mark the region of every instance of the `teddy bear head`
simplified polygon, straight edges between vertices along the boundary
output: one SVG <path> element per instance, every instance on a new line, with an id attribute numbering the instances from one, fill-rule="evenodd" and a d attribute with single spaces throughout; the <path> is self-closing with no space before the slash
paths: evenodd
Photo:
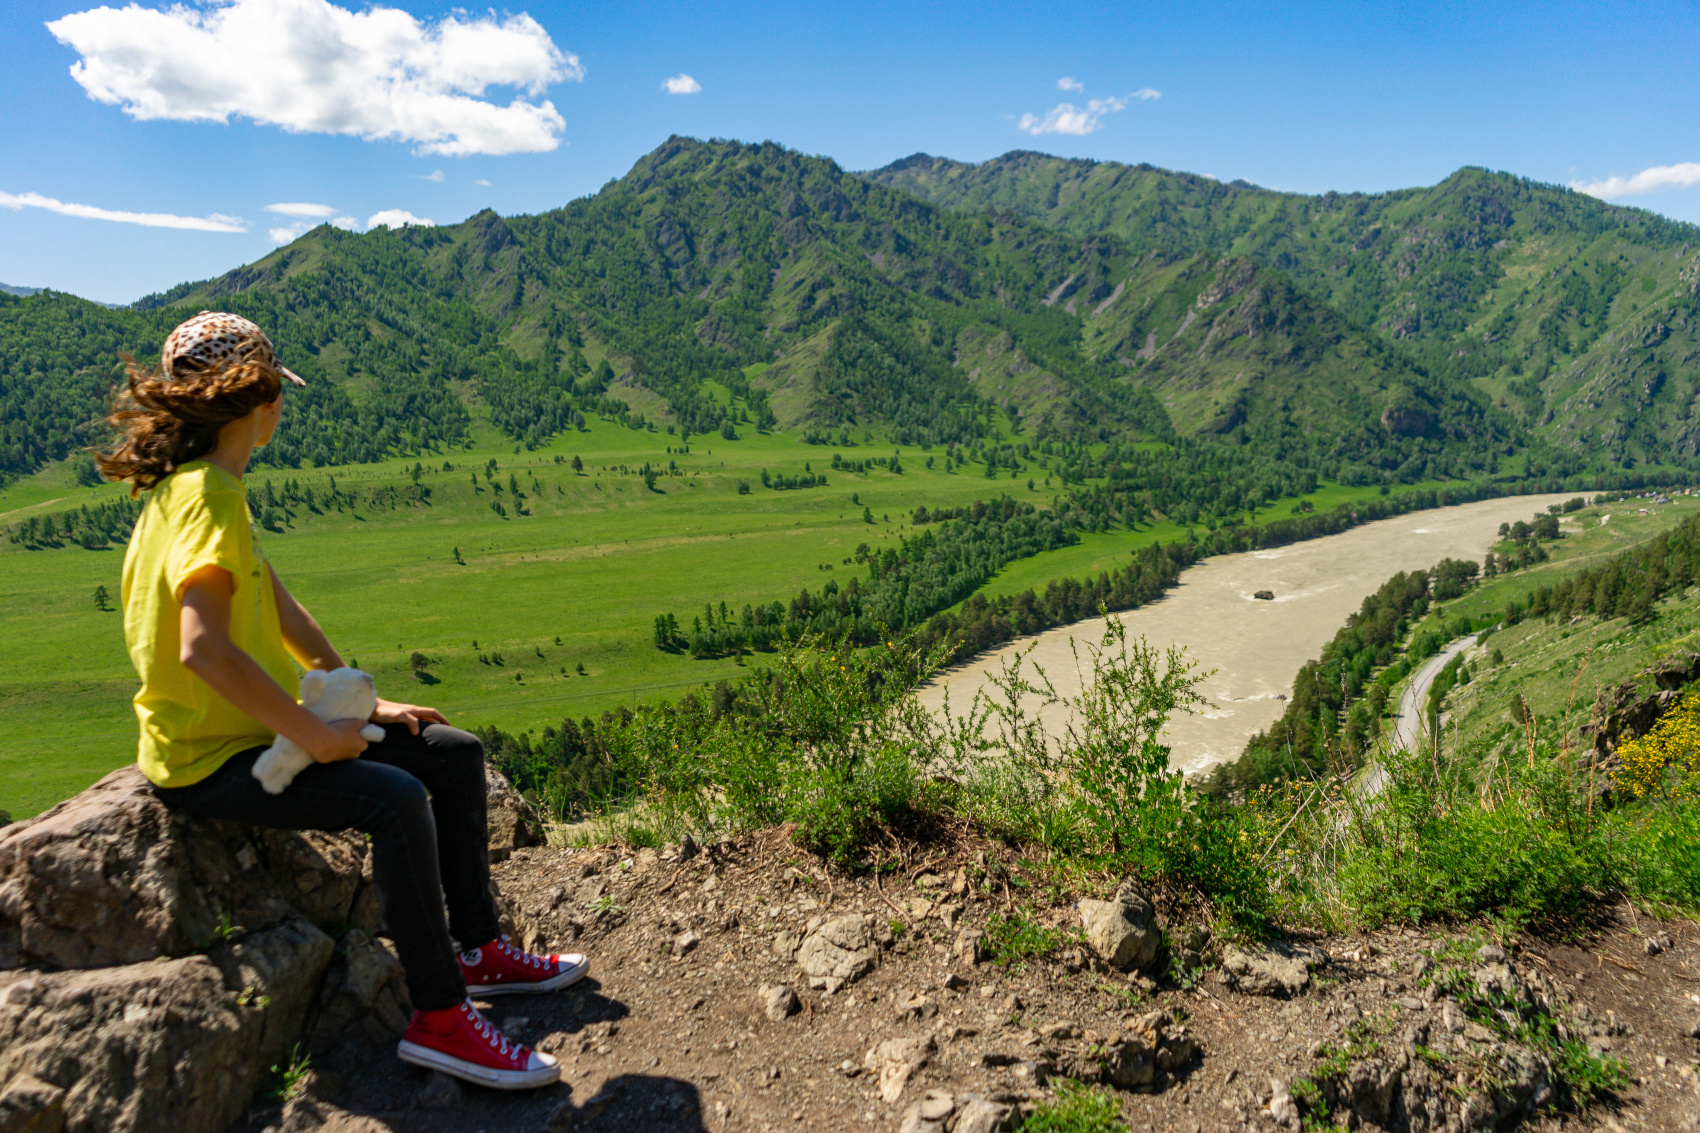
<path id="1" fill-rule="evenodd" d="M 368 719 L 376 705 L 375 687 L 372 676 L 360 670 L 344 667 L 329 672 L 316 670 L 304 673 L 300 681 L 301 704 L 323 720 Z"/>

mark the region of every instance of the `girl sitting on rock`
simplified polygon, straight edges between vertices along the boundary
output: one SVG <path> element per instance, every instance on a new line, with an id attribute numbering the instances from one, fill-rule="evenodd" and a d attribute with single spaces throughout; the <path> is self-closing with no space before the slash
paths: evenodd
<path id="1" fill-rule="evenodd" d="M 124 558 L 122 593 L 128 649 L 142 683 L 133 701 L 140 723 L 139 766 L 169 805 L 201 817 L 282 829 L 360 830 L 370 835 L 374 875 L 387 930 L 396 945 L 415 1012 L 397 1051 L 406 1061 L 496 1088 L 531 1088 L 559 1080 L 558 1060 L 508 1040 L 480 1015 L 467 994 L 538 993 L 570 985 L 588 970 L 583 955 L 529 955 L 503 938 L 489 887 L 484 754 L 478 740 L 430 708 L 379 700 L 370 721 L 383 727 L 385 739 L 369 748 L 359 720 L 324 722 L 297 703 L 297 663 L 307 669 L 336 670 L 344 661 L 265 560 L 253 529 L 242 482 L 253 448 L 268 443 L 280 421 L 285 383 L 306 383 L 279 363 L 270 340 L 252 322 L 231 314 L 203 312 L 172 330 L 155 373 L 130 364 L 128 397 L 110 420 L 123 436 L 113 452 L 98 457 L 103 474 L 149 492 Z M 281 794 L 269 794 L 251 772 L 254 762 L 279 733 L 299 743 L 314 759 Z"/>

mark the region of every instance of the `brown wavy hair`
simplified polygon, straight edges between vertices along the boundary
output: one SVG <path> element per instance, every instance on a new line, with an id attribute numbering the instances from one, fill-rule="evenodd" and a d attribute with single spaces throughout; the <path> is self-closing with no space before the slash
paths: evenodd
<path id="1" fill-rule="evenodd" d="M 147 369 L 123 354 L 128 388 L 117 396 L 107 422 L 120 436 L 111 452 L 94 451 L 95 462 L 106 479 L 132 483 L 132 496 L 153 486 L 185 464 L 205 456 L 217 446 L 221 427 L 276 399 L 282 391 L 282 376 L 268 364 L 252 358 L 234 361 L 214 371 L 201 371 L 188 359 L 176 359 L 173 379 L 167 381 L 159 368 Z"/>

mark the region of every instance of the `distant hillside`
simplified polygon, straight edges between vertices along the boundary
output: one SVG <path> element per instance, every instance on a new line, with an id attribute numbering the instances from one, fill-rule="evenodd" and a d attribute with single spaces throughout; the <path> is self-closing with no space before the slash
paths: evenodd
<path id="1" fill-rule="evenodd" d="M 27 296 L 35 294 L 43 290 L 39 288 L 22 287 L 0 283 L 0 293 L 3 293 L 16 296 Z"/>
<path id="2" fill-rule="evenodd" d="M 1290 276 L 1305 292 L 1401 348 L 1430 374 L 1467 380 L 1520 421 L 1577 454 L 1602 452 L 1624 462 L 1692 458 L 1700 449 L 1689 413 L 1700 393 L 1700 228 L 1505 174 L 1465 168 L 1432 187 L 1377 194 L 1296 195 L 1158 169 L 1014 152 L 976 166 L 918 154 L 864 176 L 953 208 L 988 209 L 1033 218 L 1074 235 L 1112 234 L 1141 249 L 1237 255 Z"/>
<path id="3" fill-rule="evenodd" d="M 1214 467 L 1276 464 L 1353 484 L 1494 475 L 1507 455 L 1533 454 L 1532 470 L 1564 475 L 1589 467 L 1599 431 L 1573 436 L 1621 403 L 1600 391 L 1642 355 L 1577 381 L 1573 398 L 1600 405 L 1554 426 L 1538 387 L 1538 412 L 1436 354 L 1428 338 L 1386 329 L 1391 300 L 1372 302 L 1365 278 L 1377 270 L 1408 292 L 1409 277 L 1369 256 L 1334 290 L 1296 250 L 1370 229 L 1344 205 L 1324 213 L 1309 199 L 1142 170 L 1125 186 L 1100 167 L 1013 154 L 1004 173 L 919 158 L 865 178 L 781 147 L 672 138 L 598 193 L 542 215 L 502 218 L 487 210 L 458 225 L 349 233 L 323 225 L 253 264 L 110 311 L 56 293 L 0 300 L 0 475 L 24 473 L 90 442 L 120 349 L 146 358 L 185 311 L 222 306 L 260 321 L 311 385 L 288 401 L 286 428 L 264 460 L 329 465 L 460 444 L 476 407 L 517 442 L 531 445 L 594 416 L 696 433 L 784 427 L 818 443 L 858 443 L 877 427 L 881 444 L 973 445 L 1011 429 L 1035 444 L 1194 440 L 1220 449 Z M 1679 228 L 1589 201 L 1593 226 L 1627 241 L 1620 214 L 1636 218 L 1642 242 L 1673 239 Z M 1679 450 L 1665 424 L 1643 424 L 1612 443 L 1666 458 Z M 1033 209 L 1035 177 L 1067 174 L 1090 183 Z M 1524 185 L 1523 213 L 1545 216 L 1553 191 L 1483 174 L 1493 192 Z M 1115 194 L 1158 195 L 1159 243 Z M 1677 358 L 1694 322 L 1682 314 L 1648 350 Z M 1504 266 L 1478 246 L 1513 220 L 1464 245 L 1483 280 Z M 1687 388 L 1687 362 L 1671 360 L 1657 397 Z M 1437 288 L 1432 255 L 1400 260 Z M 1419 205 L 1382 205 L 1379 216 L 1429 215 Z M 992 208 L 963 211 L 987 185 Z M 1408 247 L 1406 236 L 1378 235 L 1390 251 Z M 1312 209 L 1301 241 L 1293 218 Z"/>

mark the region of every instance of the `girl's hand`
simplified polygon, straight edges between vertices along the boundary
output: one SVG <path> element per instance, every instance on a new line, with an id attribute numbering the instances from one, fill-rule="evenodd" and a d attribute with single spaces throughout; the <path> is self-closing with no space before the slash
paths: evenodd
<path id="1" fill-rule="evenodd" d="M 366 723 L 359 720 L 339 720 L 323 724 L 323 732 L 315 744 L 307 750 L 314 760 L 320 763 L 331 763 L 357 758 L 369 745 L 359 731 Z"/>
<path id="2" fill-rule="evenodd" d="M 379 697 L 369 722 L 381 724 L 398 723 L 406 724 L 414 735 L 418 734 L 422 723 L 437 723 L 447 725 L 448 721 L 439 711 L 433 708 L 388 701 Z"/>

